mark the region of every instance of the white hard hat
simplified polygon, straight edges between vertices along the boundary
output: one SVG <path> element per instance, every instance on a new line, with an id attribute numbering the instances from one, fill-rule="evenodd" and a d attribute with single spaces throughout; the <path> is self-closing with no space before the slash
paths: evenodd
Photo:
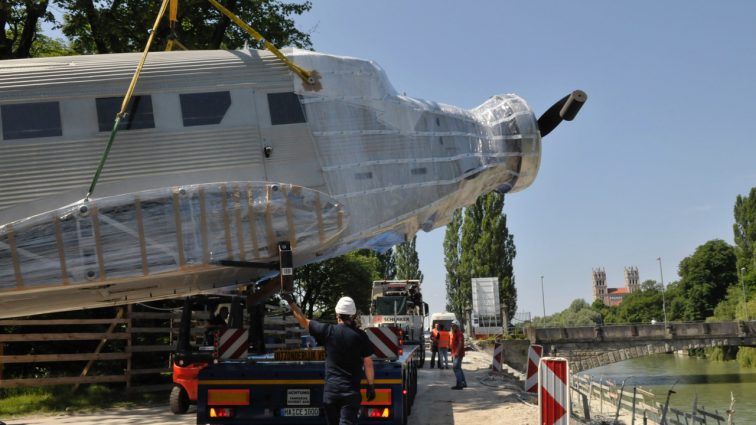
<path id="1" fill-rule="evenodd" d="M 336 314 L 355 315 L 356 313 L 356 307 L 353 299 L 349 297 L 341 297 L 337 303 L 335 310 Z"/>

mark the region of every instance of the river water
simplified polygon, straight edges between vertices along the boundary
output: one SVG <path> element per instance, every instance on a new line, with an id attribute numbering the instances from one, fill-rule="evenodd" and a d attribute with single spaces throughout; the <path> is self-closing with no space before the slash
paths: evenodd
<path id="1" fill-rule="evenodd" d="M 656 396 L 658 402 L 664 402 L 667 392 L 674 383 L 674 393 L 670 402 L 671 406 L 686 412 L 690 412 L 697 393 L 699 407 L 704 406 L 708 412 L 717 409 L 722 416 L 729 407 L 731 393 L 735 396 L 734 421 L 738 424 L 756 424 L 756 369 L 741 368 L 736 361 L 719 362 L 671 354 L 663 354 L 633 359 L 581 372 L 588 374 L 597 379 L 609 379 L 618 384 L 624 379 L 630 377 L 626 382 L 626 389 L 632 390 L 633 384 L 652 390 Z"/>

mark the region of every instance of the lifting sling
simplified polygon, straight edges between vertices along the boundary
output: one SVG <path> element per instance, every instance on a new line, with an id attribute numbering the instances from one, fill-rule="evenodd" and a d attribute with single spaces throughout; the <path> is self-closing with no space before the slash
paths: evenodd
<path id="1" fill-rule="evenodd" d="M 151 46 L 160 21 L 164 15 L 170 3 L 169 19 L 170 33 L 166 49 L 168 51 L 172 50 L 174 44 L 183 49 L 188 50 L 177 40 L 176 32 L 178 0 L 163 0 L 141 58 L 130 83 L 121 105 L 121 109 L 116 115 L 115 121 L 108 142 L 85 198 L 88 201 L 93 193 L 114 141 L 121 121 L 124 117 Z M 260 42 L 292 71 L 301 78 L 306 85 L 315 85 L 316 79 L 312 72 L 300 67 L 288 58 L 259 33 L 215 0 L 207 0 L 218 10 Z"/>

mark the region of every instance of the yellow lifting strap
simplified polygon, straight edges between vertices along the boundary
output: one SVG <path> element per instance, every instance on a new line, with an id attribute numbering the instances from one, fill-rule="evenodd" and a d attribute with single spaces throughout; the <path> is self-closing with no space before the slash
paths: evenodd
<path id="1" fill-rule="evenodd" d="M 215 0 L 208 0 L 213 6 L 252 36 L 257 40 L 262 42 L 265 48 L 270 51 L 283 62 L 288 66 L 291 71 L 295 73 L 308 85 L 314 85 L 316 82 L 315 78 L 311 72 L 299 66 L 289 59 L 272 44 L 268 41 L 260 34 L 234 14 Z"/>
<path id="2" fill-rule="evenodd" d="M 170 0 L 163 0 L 158 15 L 156 19 L 142 55 L 123 100 L 120 111 L 116 115 L 115 120 L 108 143 L 102 157 L 85 198 L 88 200 L 93 193 L 100 175 L 105 164 L 110 151 L 121 121 L 126 114 L 126 110 L 130 101 L 137 83 L 138 79 L 147 57 L 147 55 L 154 39 L 159 23 L 163 16 Z"/>
<path id="3" fill-rule="evenodd" d="M 178 0 L 170 0 L 169 11 L 169 24 L 170 32 L 166 46 L 166 51 L 172 51 L 174 46 L 176 46 L 183 50 L 189 50 L 178 39 L 176 33 L 177 18 L 178 6 Z"/>

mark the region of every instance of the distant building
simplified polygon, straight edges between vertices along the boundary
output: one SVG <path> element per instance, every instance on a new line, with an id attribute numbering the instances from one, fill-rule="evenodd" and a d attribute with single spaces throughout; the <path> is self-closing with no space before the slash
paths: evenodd
<path id="1" fill-rule="evenodd" d="M 602 300 L 606 306 L 618 306 L 628 294 L 638 291 L 640 288 L 640 282 L 638 268 L 632 266 L 624 268 L 624 280 L 625 286 L 620 288 L 611 288 L 607 287 L 605 270 L 602 268 L 597 268 L 592 270 L 593 290 L 594 300 Z"/>

